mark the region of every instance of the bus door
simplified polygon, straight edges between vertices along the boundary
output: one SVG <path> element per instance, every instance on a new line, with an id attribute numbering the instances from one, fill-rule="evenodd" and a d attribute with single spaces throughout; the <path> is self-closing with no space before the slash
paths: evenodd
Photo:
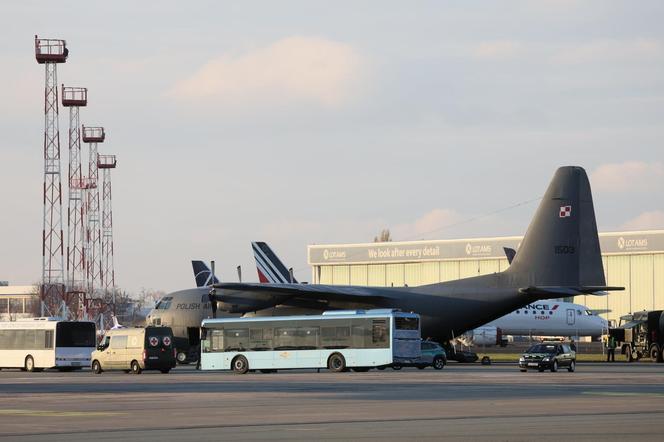
<path id="1" fill-rule="evenodd" d="M 567 309 L 566 311 L 567 325 L 573 326 L 575 323 L 575 310 L 573 309 Z"/>

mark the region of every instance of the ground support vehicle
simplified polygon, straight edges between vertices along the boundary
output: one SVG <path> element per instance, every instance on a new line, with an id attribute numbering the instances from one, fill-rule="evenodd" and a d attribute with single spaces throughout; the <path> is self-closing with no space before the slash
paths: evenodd
<path id="1" fill-rule="evenodd" d="M 250 370 L 273 371 L 281 369 L 312 368 L 327 368 L 332 371 L 339 372 L 351 369 L 355 371 L 366 371 L 374 367 L 386 367 L 395 364 L 409 364 L 421 356 L 420 318 L 417 314 L 388 309 L 337 311 L 325 312 L 321 315 L 208 319 L 202 321 L 202 339 L 201 370 L 231 370 L 241 374 Z"/>
<path id="2" fill-rule="evenodd" d="M 609 328 L 609 337 L 613 337 L 616 341 L 621 354 L 625 355 L 625 359 L 630 363 L 643 357 L 648 357 L 657 362 L 664 362 L 662 353 L 664 349 L 664 317 L 662 309 L 653 311 L 642 311 L 620 317 L 619 327 Z"/>
<path id="3" fill-rule="evenodd" d="M 121 370 L 127 373 L 139 374 L 145 370 L 157 370 L 167 374 L 176 364 L 176 357 L 173 342 L 172 330 L 168 327 L 163 327 L 147 326 L 149 327 L 122 328 L 108 331 L 95 351 L 91 355 L 91 366 L 93 373 L 98 374 L 110 370 Z"/>
<path id="4" fill-rule="evenodd" d="M 52 317 L 39 317 L 7 322 L 0 322 L 0 368 L 18 368 L 29 372 L 52 368 L 64 371 L 80 369 L 90 365 L 90 355 L 95 347 L 96 338 L 95 323 L 88 321 L 68 321 Z"/>

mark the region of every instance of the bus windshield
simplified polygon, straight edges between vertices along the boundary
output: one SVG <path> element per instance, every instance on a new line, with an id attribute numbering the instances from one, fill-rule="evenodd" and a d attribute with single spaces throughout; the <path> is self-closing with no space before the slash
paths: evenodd
<path id="1" fill-rule="evenodd" d="M 88 322 L 59 322 L 56 327 L 56 347 L 95 347 L 95 327 L 94 323 Z"/>

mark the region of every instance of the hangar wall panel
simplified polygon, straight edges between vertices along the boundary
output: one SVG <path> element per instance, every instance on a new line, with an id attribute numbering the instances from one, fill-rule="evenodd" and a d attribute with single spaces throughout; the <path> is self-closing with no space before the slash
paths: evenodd
<path id="1" fill-rule="evenodd" d="M 625 314 L 631 311 L 631 307 L 630 298 L 631 294 L 630 285 L 630 256 L 608 256 L 607 261 L 608 273 L 606 274 L 608 286 L 624 286 L 625 290 L 621 292 L 615 292 L 609 295 L 608 303 L 608 307 L 610 311 L 608 315 L 609 319 L 616 319 Z"/>
<path id="2" fill-rule="evenodd" d="M 333 284 L 342 285 L 350 285 L 350 273 L 348 265 L 337 265 L 333 267 Z"/>
<path id="3" fill-rule="evenodd" d="M 440 262 L 424 262 L 420 264 L 421 268 L 421 275 L 420 273 L 421 280 L 419 285 L 423 285 L 436 283 L 440 282 Z"/>
<path id="4" fill-rule="evenodd" d="M 377 286 L 382 287 L 386 285 L 386 269 L 384 264 L 369 264 L 368 267 L 368 286 Z"/>
<path id="5" fill-rule="evenodd" d="M 481 275 L 491 274 L 499 272 L 500 267 L 499 260 L 495 259 L 490 260 L 481 260 L 479 263 L 479 270 Z"/>
<path id="6" fill-rule="evenodd" d="M 459 277 L 464 278 L 473 277 L 478 275 L 479 261 L 475 260 L 468 260 L 466 261 L 461 261 L 459 268 Z"/>
<path id="7" fill-rule="evenodd" d="M 500 259 L 499 262 L 499 271 L 501 271 L 501 272 L 509 268 L 509 263 L 507 259 Z"/>
<path id="8" fill-rule="evenodd" d="M 456 280 L 460 278 L 460 265 L 459 261 L 444 261 L 440 263 L 440 278 L 439 278 L 441 282 L 453 280 Z"/>
<path id="9" fill-rule="evenodd" d="M 630 277 L 631 299 L 630 311 L 647 310 L 654 310 L 654 305 L 653 289 L 654 284 L 653 275 L 653 255 L 635 255 L 630 257 Z"/>
<path id="10" fill-rule="evenodd" d="M 404 270 L 404 281 L 405 285 L 411 286 L 415 286 L 422 285 L 421 281 L 422 279 L 422 263 L 406 263 Z"/>
<path id="11" fill-rule="evenodd" d="M 405 282 L 404 280 L 405 264 L 386 264 L 386 272 L 385 285 L 388 287 L 403 287 Z"/>
<path id="12" fill-rule="evenodd" d="M 350 265 L 350 285 L 359 285 L 363 286 L 368 285 L 368 270 L 367 265 Z"/>
<path id="13" fill-rule="evenodd" d="M 664 254 L 659 254 L 654 256 L 653 262 L 654 276 L 653 274 L 654 286 L 654 303 L 656 309 L 664 309 Z"/>
<path id="14" fill-rule="evenodd" d="M 319 283 L 322 284 L 333 284 L 332 270 L 333 266 L 321 266 L 320 269 L 320 279 Z"/>

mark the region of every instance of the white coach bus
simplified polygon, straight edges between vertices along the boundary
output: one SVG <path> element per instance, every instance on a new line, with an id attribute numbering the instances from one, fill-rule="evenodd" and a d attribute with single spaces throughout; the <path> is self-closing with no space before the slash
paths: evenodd
<path id="1" fill-rule="evenodd" d="M 26 371 L 40 371 L 46 368 L 57 368 L 61 370 L 71 370 L 89 366 L 91 354 L 96 349 L 96 332 L 94 323 L 85 321 L 66 321 L 55 318 L 33 318 L 7 322 L 0 322 L 0 368 L 19 368 Z"/>
<path id="2" fill-rule="evenodd" d="M 385 367 L 394 364 L 408 364 L 421 356 L 420 315 L 388 309 L 332 311 L 320 315 L 208 319 L 202 321 L 201 370 L 221 370 L 230 369 L 240 374 L 256 369 L 266 372 L 281 369 L 314 368 L 328 368 L 332 371 L 340 372 L 350 368 L 356 371 L 366 371 L 373 367 Z"/>

